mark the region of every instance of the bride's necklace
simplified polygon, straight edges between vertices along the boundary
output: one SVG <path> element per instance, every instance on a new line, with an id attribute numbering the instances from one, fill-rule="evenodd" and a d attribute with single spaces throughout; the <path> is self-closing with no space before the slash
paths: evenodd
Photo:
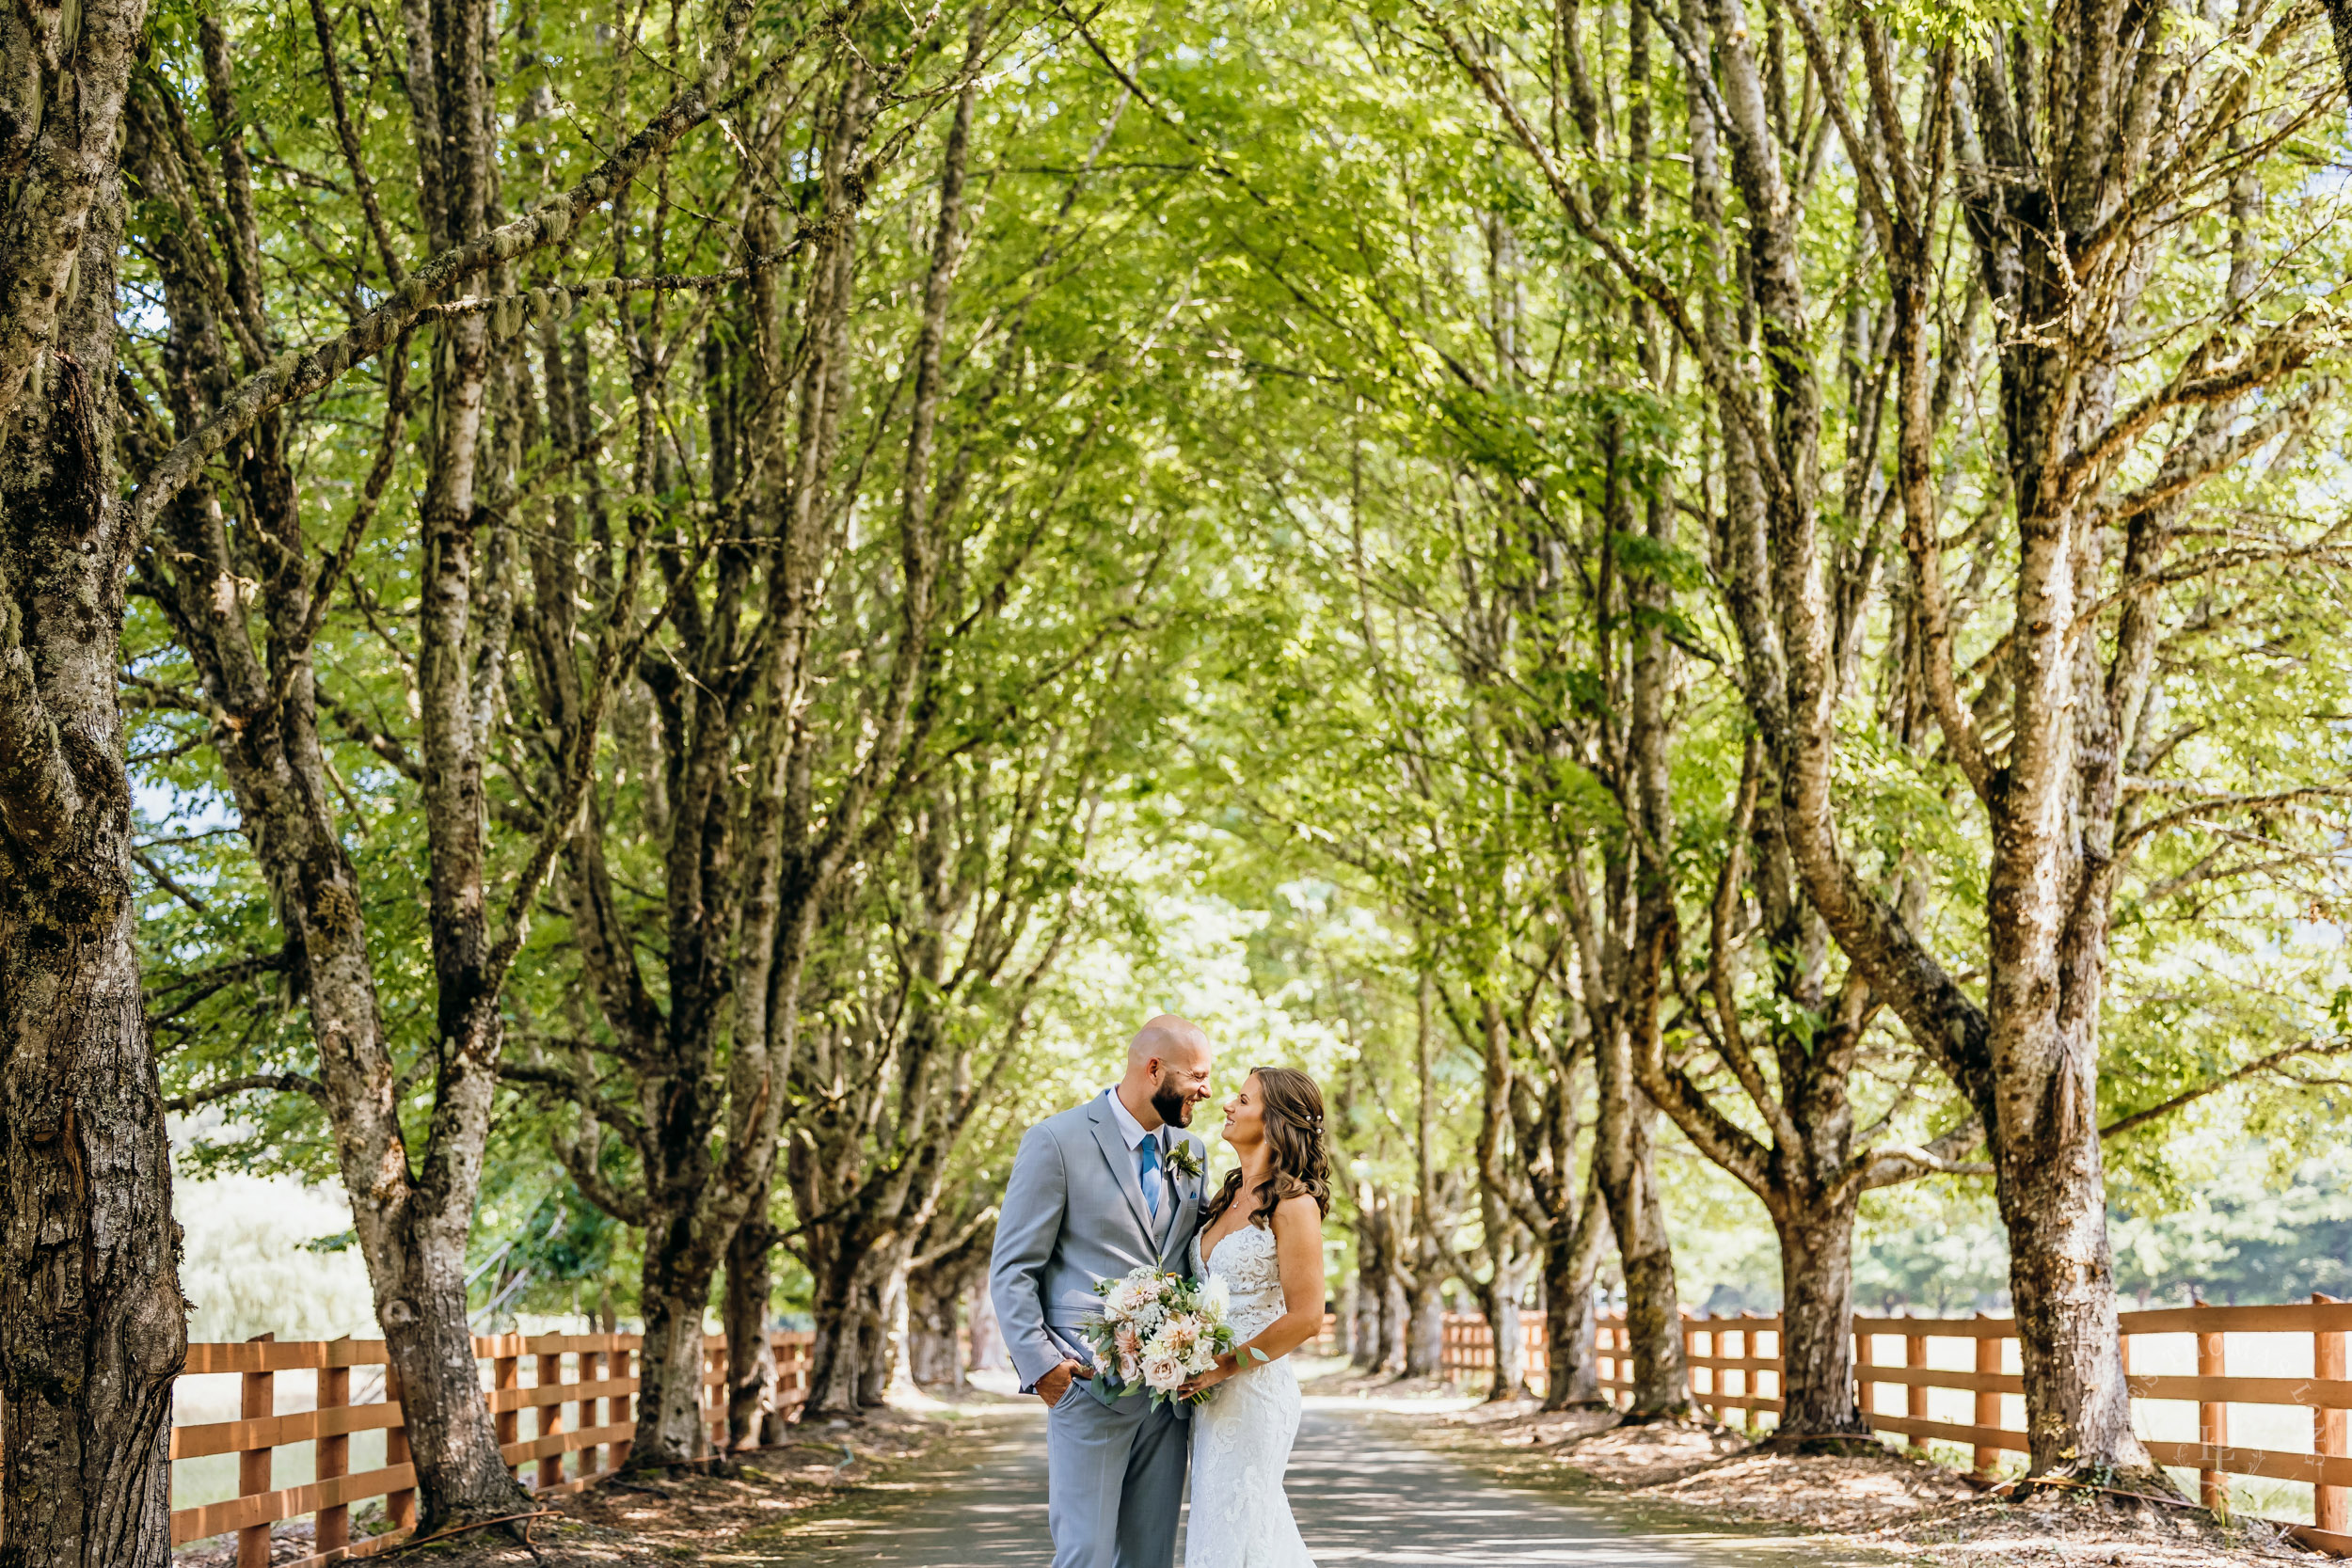
<path id="1" fill-rule="evenodd" d="M 1232 1201 L 1224 1212 L 1219 1214 L 1208 1231 L 1203 1233 L 1200 1241 L 1202 1266 L 1206 1268 L 1218 1247 L 1250 1224 L 1247 1212 L 1241 1206 L 1252 1196 L 1253 1190 L 1246 1180 Z M 1234 1217 L 1237 1211 L 1240 1214 L 1239 1222 L 1228 1225 Z M 1220 1234 L 1216 1233 L 1216 1227 L 1227 1227 Z"/>

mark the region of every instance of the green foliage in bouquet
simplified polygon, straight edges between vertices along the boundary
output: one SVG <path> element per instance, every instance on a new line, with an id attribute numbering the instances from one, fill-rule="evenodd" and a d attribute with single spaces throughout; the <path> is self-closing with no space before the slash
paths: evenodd
<path id="1" fill-rule="evenodd" d="M 1101 1312 L 1082 1324 L 1081 1333 L 1096 1355 L 1101 1383 L 1117 1397 L 1147 1392 L 1154 1407 L 1177 1397 L 1197 1404 L 1209 1398 L 1209 1391 L 1187 1397 L 1178 1392 L 1186 1382 L 1215 1368 L 1219 1357 L 1234 1349 L 1235 1338 L 1228 1320 L 1229 1295 L 1221 1279 L 1201 1281 L 1142 1265 L 1120 1277 L 1099 1280 L 1093 1289 L 1104 1300 Z"/>

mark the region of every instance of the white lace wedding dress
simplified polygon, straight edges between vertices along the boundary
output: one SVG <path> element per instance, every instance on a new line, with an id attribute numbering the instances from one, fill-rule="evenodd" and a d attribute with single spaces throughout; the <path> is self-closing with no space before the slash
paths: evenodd
<path id="1" fill-rule="evenodd" d="M 1186 1530 L 1185 1568 L 1315 1568 L 1292 1515 L 1282 1481 L 1301 1418 L 1301 1393 L 1291 1359 L 1285 1357 L 1251 1366 L 1214 1387 L 1208 1401 L 1193 1412 L 1189 1516 Z M 1221 1276 L 1231 1292 L 1228 1318 L 1238 1344 L 1248 1341 L 1285 1312 L 1274 1236 L 1269 1228 L 1246 1225 L 1218 1243 L 1204 1261 L 1197 1235 L 1190 1244 L 1195 1277 Z"/>

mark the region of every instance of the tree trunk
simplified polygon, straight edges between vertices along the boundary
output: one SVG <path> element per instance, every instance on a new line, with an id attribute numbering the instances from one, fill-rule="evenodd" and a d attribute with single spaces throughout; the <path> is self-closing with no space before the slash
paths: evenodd
<path id="1" fill-rule="evenodd" d="M 961 1387 L 965 1381 L 958 1318 L 961 1290 L 939 1291 L 920 1289 L 911 1280 L 908 1294 L 909 1325 L 907 1357 L 911 1380 L 919 1387 Z"/>
<path id="2" fill-rule="evenodd" d="M 1603 1404 L 1598 1380 L 1596 1343 L 1595 1283 L 1603 1221 L 1598 1188 L 1589 1186 L 1575 1227 L 1555 1216 L 1543 1254 L 1548 1369 L 1545 1409 L 1552 1411 Z"/>
<path id="3" fill-rule="evenodd" d="M 2046 1136 L 2031 1143 L 1994 1139 L 1998 1197 L 2010 1237 L 2011 1294 L 2021 1345 L 2032 1471 L 2063 1471 L 2100 1462 L 2126 1473 L 2154 1468 L 2132 1424 L 2105 1206 L 2102 1152 L 2093 1118 L 2091 1075 L 2069 1066 L 2044 1082 Z"/>
<path id="4" fill-rule="evenodd" d="M 969 1363 L 971 1370 L 994 1370 L 1009 1364 L 1004 1350 L 1001 1333 L 984 1277 L 965 1291 L 964 1321 L 969 1326 Z"/>
<path id="5" fill-rule="evenodd" d="M 1351 1274 L 1343 1279 L 1334 1313 L 1333 1340 L 1332 1353 L 1339 1357 L 1353 1361 L 1357 1336 L 1357 1321 L 1359 1309 L 1360 1293 L 1358 1275 Z"/>
<path id="6" fill-rule="evenodd" d="M 1385 1318 L 1387 1285 L 1384 1277 L 1366 1274 L 1359 1268 L 1356 1307 L 1357 1318 L 1351 1359 L 1354 1368 L 1369 1372 L 1379 1371 L 1387 1342 Z"/>
<path id="7" fill-rule="evenodd" d="M 874 1291 L 868 1313 L 868 1330 L 858 1401 L 862 1410 L 883 1406 L 890 1389 L 909 1376 L 906 1354 L 907 1300 L 905 1267 L 902 1263 L 888 1270 Z"/>
<path id="8" fill-rule="evenodd" d="M 1617 1243 L 1627 1297 L 1627 1328 L 1635 1384 L 1629 1417 L 1637 1420 L 1686 1416 L 1691 1410 L 1674 1264 L 1656 1178 L 1653 1130 L 1658 1112 L 1633 1083 L 1629 1043 L 1618 1028 L 1597 1030 L 1596 1053 L 1600 1087 L 1594 1171 Z"/>
<path id="9" fill-rule="evenodd" d="M 699 1395 L 702 1386 L 705 1313 L 713 1271 L 703 1270 L 699 1291 L 684 1275 L 656 1272 L 656 1250 L 649 1244 L 647 1265 L 641 1278 L 641 1311 L 644 1319 L 637 1424 L 625 1468 L 631 1471 L 666 1468 L 695 1457 L 707 1435 L 702 1429 Z"/>
<path id="10" fill-rule="evenodd" d="M 1498 1262 L 1487 1281 L 1472 1283 L 1494 1346 L 1494 1367 L 1486 1397 L 1490 1402 L 1532 1396 L 1526 1376 L 1525 1333 L 1522 1324 L 1522 1300 L 1525 1283 L 1525 1264 L 1516 1256 Z"/>
<path id="11" fill-rule="evenodd" d="M 462 1243 L 450 1246 L 446 1227 L 417 1224 L 413 1207 L 406 1236 L 369 1253 L 371 1281 L 379 1322 L 385 1332 L 388 1360 L 400 1378 L 405 1426 L 417 1473 L 421 1533 L 431 1533 L 430 1525 L 490 1517 L 529 1500 L 503 1460 L 485 1402 L 467 1314 L 466 1262 Z"/>
<path id="12" fill-rule="evenodd" d="M 172 1383 L 185 1357 L 167 1140 L 134 938 L 135 906 L 129 876 L 132 816 L 117 689 L 128 542 L 113 473 L 115 261 L 121 200 L 111 157 L 122 83 L 142 10 L 100 6 L 83 13 L 81 42 L 63 44 L 81 94 L 50 113 L 44 145 L 64 132 L 79 150 L 43 145 L 40 164 L 15 185 L 0 245 L 0 1403 L 8 1420 L 0 1492 L 9 1502 L 0 1561 L 27 1568 L 164 1568 L 170 1561 L 167 1443 Z M 26 11 L 0 24 L 11 84 L 21 67 Z M 89 186 L 62 192 L 53 175 L 88 161 Z M 40 384 L 14 397 L 29 358 Z"/>
<path id="13" fill-rule="evenodd" d="M 1357 1188 L 1358 1326 L 1355 1333 L 1353 1361 L 1358 1370 L 1377 1373 L 1388 1366 L 1391 1345 L 1399 1338 L 1392 1330 L 1390 1302 L 1393 1286 L 1394 1234 L 1391 1207 L 1378 1187 L 1367 1183 Z"/>
<path id="14" fill-rule="evenodd" d="M 1851 1234 L 1859 1195 L 1857 1187 L 1843 1197 L 1799 1204 L 1775 1218 L 1782 1258 L 1783 1296 L 1781 1342 L 1783 1407 L 1777 1430 L 1784 1438 L 1868 1436 L 1870 1430 L 1858 1406 L 1853 1374 Z"/>
<path id="15" fill-rule="evenodd" d="M 775 1237 L 764 1195 L 755 1200 L 728 1248 L 723 1323 L 727 1342 L 728 1444 L 731 1450 L 741 1450 L 782 1440 L 783 1416 L 778 1400 L 778 1372 L 767 1327 L 771 1289 L 771 1258 Z"/>
<path id="16" fill-rule="evenodd" d="M 858 1409 L 858 1392 L 863 1361 L 864 1332 L 859 1308 L 862 1259 L 824 1255 L 822 1232 L 813 1237 L 808 1260 L 815 1278 L 810 1306 L 815 1330 L 810 1357 L 809 1383 L 803 1418 L 854 1417 Z"/>
<path id="17" fill-rule="evenodd" d="M 185 1355 L 184 1307 L 177 1282 L 180 1231 L 172 1217 L 170 1164 L 158 1081 L 139 986 L 127 863 L 130 798 L 119 773 L 109 788 L 91 777 L 73 833 L 39 855 L 12 854 L 0 882 L 0 1341 L 8 1346 L 0 1384 L 7 1412 L 4 1495 L 12 1501 L 1 1562 L 33 1564 L 168 1564 L 168 1435 L 172 1385 Z M 49 708 L 82 734 L 109 739 L 86 759 L 99 765 L 121 756 L 113 714 L 53 700 Z M 78 674 L 114 669 L 111 630 L 94 626 L 104 645 Z M 99 581 L 86 603 L 106 604 L 107 587 Z M 15 524 L 22 492 L 6 498 Z M 62 639 L 36 644 L 54 654 Z"/>
<path id="18" fill-rule="evenodd" d="M 1407 1331 L 1404 1357 L 1404 1375 L 1408 1378 L 1440 1378 L 1443 1374 L 1443 1334 L 1445 1305 L 1434 1271 L 1423 1271 L 1407 1290 L 1404 1315 Z"/>
<path id="19" fill-rule="evenodd" d="M 1594 1284 L 1589 1273 L 1580 1283 L 1571 1271 L 1566 1270 L 1548 1278 L 1546 1308 L 1547 1380 L 1544 1409 L 1553 1411 L 1603 1404 L 1597 1372 Z M 1552 1268 L 1553 1252 L 1547 1248 L 1547 1273 Z"/>

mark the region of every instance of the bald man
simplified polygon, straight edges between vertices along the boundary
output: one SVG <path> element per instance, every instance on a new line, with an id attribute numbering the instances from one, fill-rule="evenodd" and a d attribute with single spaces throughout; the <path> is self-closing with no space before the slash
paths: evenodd
<path id="1" fill-rule="evenodd" d="M 1201 1139 L 1184 1131 L 1197 1105 L 1208 1097 L 1214 1052 L 1203 1031 L 1182 1018 L 1163 1014 L 1147 1022 L 1133 1039 L 1121 1081 L 1100 1096 L 1031 1127 L 1022 1141 L 1000 1212 L 991 1270 L 991 1291 L 1007 1348 L 1024 1386 L 1048 1406 L 1049 1518 L 1057 1568 L 1170 1568 L 1188 1454 L 1188 1410 L 1174 1401 L 1154 1409 L 1146 1395 L 1117 1399 L 1097 1378 L 1078 1326 L 1101 1307 L 1093 1284 L 1144 1265 L 1183 1273 L 1202 1196 L 1200 1178 L 1171 1167 L 1170 1156 L 1183 1148 L 1191 1171 L 1206 1169 Z"/>

